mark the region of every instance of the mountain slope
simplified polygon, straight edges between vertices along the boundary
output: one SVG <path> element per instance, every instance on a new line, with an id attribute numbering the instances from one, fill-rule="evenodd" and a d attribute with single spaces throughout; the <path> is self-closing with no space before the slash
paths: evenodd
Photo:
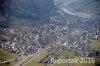
<path id="1" fill-rule="evenodd" d="M 18 18 L 31 19 L 48 19 L 48 15 L 49 16 L 51 12 L 56 11 L 57 8 L 56 7 L 54 4 L 54 1 L 52 0 L 7 0 L 3 1 L 5 0 L 0 0 L 0 8 L 1 14 L 8 18 L 13 18 L 14 17 Z"/>

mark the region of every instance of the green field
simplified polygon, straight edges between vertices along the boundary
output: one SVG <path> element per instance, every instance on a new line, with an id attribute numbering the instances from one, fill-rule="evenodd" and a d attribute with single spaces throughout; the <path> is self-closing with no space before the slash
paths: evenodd
<path id="1" fill-rule="evenodd" d="M 75 56 L 73 52 L 69 51 L 58 51 L 55 53 L 62 55 L 63 56 L 67 56 L 74 59 L 79 59 L 78 62 L 79 63 L 67 63 L 53 64 L 47 64 L 47 66 L 66 66 L 70 65 L 75 66 L 95 66 L 95 64 L 93 63 L 80 63 L 82 57 L 83 58 L 93 58 L 91 57 L 85 57 Z M 32 59 L 34 60 L 32 60 L 28 63 L 24 66 L 45 66 L 45 64 L 41 63 L 38 62 L 45 57 L 47 54 L 48 56 L 48 52 L 46 51 L 36 57 L 34 58 Z M 96 58 L 96 62 L 97 64 L 100 63 L 100 58 Z"/>
<path id="2" fill-rule="evenodd" d="M 100 66 L 100 57 L 98 58 L 97 56 L 96 61 L 96 66 Z"/>
<path id="3" fill-rule="evenodd" d="M 100 48 L 100 41 L 94 40 L 92 40 L 91 43 L 92 46 L 96 48 Z"/>
<path id="4" fill-rule="evenodd" d="M 0 66 L 12 66 L 17 62 L 14 60 L 9 63 L 11 64 L 4 63 L 0 64 Z"/>
<path id="5" fill-rule="evenodd" d="M 48 55 L 48 52 L 46 51 L 42 53 L 41 54 L 34 58 L 32 59 L 34 60 L 32 60 L 28 63 L 24 66 L 44 66 L 46 65 L 38 62 Z M 63 56 L 67 56 L 65 55 L 69 56 L 69 55 L 73 56 L 73 53 L 68 51 L 65 51 L 61 52 L 63 51 L 58 51 L 57 53 Z M 49 64 L 46 66 L 65 66 L 69 64 L 65 64 L 61 63 L 62 64 Z"/>
<path id="6" fill-rule="evenodd" d="M 8 60 L 14 59 L 19 57 L 15 54 L 13 53 L 11 53 L 1 48 L 0 49 L 0 59 L 5 60 L 7 59 Z M 14 60 L 9 63 L 11 64 L 1 63 L 0 62 L 0 66 L 12 66 L 16 61 L 14 61 Z"/>
<path id="7" fill-rule="evenodd" d="M 24 66 L 44 66 L 44 64 L 38 62 L 40 61 L 49 54 L 48 53 L 47 51 L 43 51 L 43 52 L 34 58 L 28 63 Z"/>
<path id="8" fill-rule="evenodd" d="M 18 57 L 15 53 L 11 53 L 1 48 L 0 49 L 0 59 L 6 60 L 5 59 L 11 60 L 9 59 L 17 58 Z"/>

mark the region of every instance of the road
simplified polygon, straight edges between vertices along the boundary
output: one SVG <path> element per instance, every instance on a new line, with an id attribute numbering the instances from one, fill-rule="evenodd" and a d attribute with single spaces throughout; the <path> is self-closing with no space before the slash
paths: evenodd
<path id="1" fill-rule="evenodd" d="M 8 60 L 0 62 L 0 64 L 12 61 L 16 60 L 14 59 L 10 59 L 12 60 Z"/>
<path id="2" fill-rule="evenodd" d="M 86 18 L 88 18 L 79 14 L 81 13 L 77 12 L 68 6 L 70 4 L 74 2 L 78 1 L 80 0 L 70 0 L 66 2 L 65 0 L 64 2 L 62 1 L 61 5 L 54 4 L 57 6 L 58 6 L 59 10 L 63 11 L 64 12 L 78 17 Z"/>
<path id="3" fill-rule="evenodd" d="M 12 66 L 22 66 L 22 65 L 33 57 L 35 56 L 43 50 L 40 50 L 34 54 L 29 55 L 27 56 L 23 56 L 21 60 L 19 61 L 17 61 L 19 62 L 14 65 Z"/>

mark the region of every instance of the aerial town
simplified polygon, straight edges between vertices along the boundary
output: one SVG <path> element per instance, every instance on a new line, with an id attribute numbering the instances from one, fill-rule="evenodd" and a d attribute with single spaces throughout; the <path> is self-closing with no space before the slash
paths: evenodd
<path id="1" fill-rule="evenodd" d="M 9 0 L 8 4 L 6 3 L 3 2 L 5 1 L 0 1 L 0 4 L 6 4 L 5 6 L 3 5 L 2 6 L 0 5 L 0 30 L 0 66 L 100 66 L 100 18 L 97 17 L 100 16 L 100 14 L 97 13 L 96 16 L 91 16 L 94 14 L 87 13 L 89 14 L 85 13 L 84 16 L 82 12 L 81 14 L 80 11 L 84 11 L 85 7 L 83 7 L 83 9 L 79 7 L 79 13 L 77 13 L 78 7 L 74 8 L 74 5 L 76 6 L 78 1 L 78 4 L 83 4 L 87 5 L 87 4 L 92 1 L 93 2 L 95 1 L 90 0 L 84 3 L 84 1 L 81 2 L 81 0 L 73 0 L 68 1 L 60 0 L 51 0 L 48 4 L 46 0 L 43 0 L 43 2 L 42 2 L 34 0 L 30 3 L 32 1 L 30 0 L 29 1 L 19 0 L 18 2 L 15 0 L 15 2 L 11 0 L 11 3 Z M 51 5 L 50 7 L 55 6 L 53 5 L 57 6 L 57 11 L 54 10 L 56 10 L 55 7 L 53 12 L 51 7 L 51 11 L 49 14 L 48 12 L 46 13 L 47 15 L 44 14 L 46 8 L 43 3 L 47 3 L 46 5 Z M 29 5 L 30 4 L 31 4 L 34 3 L 34 5 L 33 12 L 30 7 L 33 5 Z M 9 9 L 8 10 L 6 13 L 5 9 L 1 8 L 1 7 L 5 7 Z M 2 13 L 3 10 L 6 14 L 4 16 Z M 77 11 L 74 12 L 71 7 Z M 70 62 L 68 63 L 64 63 L 63 61 Z M 28 4 L 28 6 L 25 6 L 26 4 L 24 3 L 28 3 Z M 98 8 L 96 4 L 94 7 L 97 8 Z M 80 62 L 80 60 L 83 60 L 83 62 Z M 21 4 L 19 6 L 19 3 L 23 3 Z M 37 7 L 37 3 L 38 5 L 40 7 Z M 48 6 L 47 10 L 48 9 L 47 11 L 49 11 Z M 15 12 L 14 12 L 11 10 L 15 10 Z M 77 59 L 75 62 L 73 61 L 76 59 Z M 9 4 L 12 4 L 8 6 L 7 5 Z M 73 4 L 71 4 L 75 2 L 75 4 Z M 28 10 L 27 8 L 29 8 L 29 12 Z M 97 11 L 97 9 L 93 9 L 95 10 Z M 7 24 L 3 24 L 6 23 L 7 21 Z M 7 35 L 8 36 L 3 36 L 5 35 Z M 14 6 L 14 7 L 12 6 L 13 4 Z M 44 12 L 43 13 L 43 14 L 40 13 Z M 16 7 L 15 9 L 13 8 Z M 65 60 L 60 60 L 63 59 Z M 59 62 L 61 61 L 62 63 Z M 36 8 L 36 12 L 35 10 Z"/>

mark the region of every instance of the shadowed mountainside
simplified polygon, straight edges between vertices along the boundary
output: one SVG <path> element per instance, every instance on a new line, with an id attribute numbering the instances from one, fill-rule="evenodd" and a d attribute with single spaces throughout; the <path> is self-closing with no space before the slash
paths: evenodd
<path id="1" fill-rule="evenodd" d="M 0 12 L 1 10 L 0 14 L 1 14 L 8 18 L 14 18 L 12 17 L 27 19 L 35 19 L 33 20 L 39 19 L 43 19 L 41 20 L 45 19 L 48 19 L 48 16 L 50 16 L 50 13 L 57 10 L 56 6 L 54 5 L 54 1 L 52 0 L 0 0 Z"/>

